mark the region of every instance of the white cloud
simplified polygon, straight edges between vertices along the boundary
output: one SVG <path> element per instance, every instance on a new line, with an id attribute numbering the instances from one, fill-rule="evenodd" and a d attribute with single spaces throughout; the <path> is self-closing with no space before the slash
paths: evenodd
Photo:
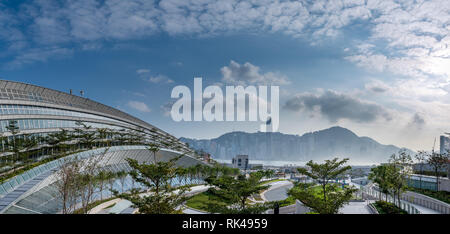
<path id="1" fill-rule="evenodd" d="M 46 47 L 42 48 L 33 48 L 23 52 L 20 54 L 14 57 L 15 58 L 4 66 L 9 69 L 19 67 L 25 64 L 30 64 L 36 62 L 44 62 L 50 59 L 59 58 L 63 58 L 69 56 L 73 53 L 73 50 L 65 48 L 55 47 Z"/>
<path id="2" fill-rule="evenodd" d="M 160 83 L 168 83 L 166 84 L 174 83 L 174 81 L 173 80 L 168 78 L 167 76 L 163 75 L 158 75 L 154 76 L 150 76 L 147 80 L 150 82 L 155 84 Z"/>
<path id="3" fill-rule="evenodd" d="M 337 30 L 357 19 L 365 19 L 371 15 L 361 1 L 336 1 L 313 3 L 306 1 L 293 1 L 247 0 L 242 1 L 232 0 L 228 1 L 210 0 L 163 0 L 159 1 L 137 0 L 122 1 L 114 0 L 97 1 L 93 0 L 65 1 L 48 0 L 46 1 L 33 1 L 23 3 L 17 12 L 7 12 L 0 5 L 0 11 L 6 20 L 0 16 L 0 38 L 22 37 L 29 44 L 63 47 L 68 46 L 74 47 L 78 46 L 82 49 L 93 49 L 102 47 L 85 46 L 108 41 L 117 41 L 142 38 L 163 32 L 173 35 L 211 36 L 236 32 L 279 32 L 296 37 L 315 35 L 314 40 L 320 39 L 324 35 L 333 36 L 337 35 Z M 5 28 L 3 21 L 8 22 Z"/>
<path id="4" fill-rule="evenodd" d="M 136 73 L 140 75 L 141 74 L 151 73 L 150 72 L 150 70 L 148 69 L 139 69 L 135 71 L 137 72 Z"/>
<path id="5" fill-rule="evenodd" d="M 140 69 L 136 70 L 136 72 L 141 78 L 151 83 L 157 84 L 158 83 L 165 83 L 169 84 L 174 83 L 174 81 L 168 77 L 164 75 L 160 74 L 156 75 L 151 75 L 151 73 L 150 69 Z"/>
<path id="6" fill-rule="evenodd" d="M 150 112 L 151 110 L 145 103 L 137 101 L 130 101 L 126 104 L 130 107 L 136 110 L 143 112 Z"/>
<path id="7" fill-rule="evenodd" d="M 367 123 L 375 121 L 378 119 L 382 119 L 390 121 L 392 119 L 392 115 L 391 111 L 380 105 L 368 101 L 362 100 L 347 94 L 337 92 L 332 90 L 330 90 L 317 94 L 305 93 L 299 94 L 291 98 L 285 103 L 284 108 L 293 111 L 300 111 L 312 113 L 316 113 L 319 115 L 324 117 L 333 123 L 343 119 L 351 120 L 357 122 L 365 122 Z"/>
<path id="8" fill-rule="evenodd" d="M 232 60 L 231 59 L 229 66 L 225 66 L 221 68 L 222 77 L 222 81 L 226 83 L 242 85 L 246 85 L 250 84 L 257 85 L 282 85 L 289 84 L 289 80 L 283 75 L 276 73 L 270 72 L 264 73 L 260 73 L 260 68 L 248 62 L 244 63 L 242 65 Z"/>
<path id="9" fill-rule="evenodd" d="M 261 33 L 281 33 L 310 40 L 312 45 L 343 34 L 345 27 L 354 23 L 364 25 L 368 35 L 361 35 L 356 44 L 346 45 L 346 59 L 364 68 L 368 68 L 376 72 L 390 72 L 411 79 L 420 79 L 438 77 L 445 83 L 450 75 L 450 4 L 441 0 L 417 1 L 371 0 L 322 0 L 310 1 L 246 0 L 242 1 L 234 0 L 225 1 L 211 0 L 163 0 L 159 1 L 137 0 L 122 1 L 114 0 L 97 1 L 93 0 L 67 1 L 41 1 L 25 2 L 15 10 L 6 8 L 4 3 L 0 5 L 0 40 L 8 47 L 3 50 L 3 56 L 12 55 L 14 61 L 8 62 L 17 65 L 47 60 L 50 56 L 41 59 L 29 57 L 39 49 L 46 51 L 54 50 L 56 54 L 71 54 L 63 51 L 71 51 L 102 48 L 101 44 L 106 41 L 118 43 L 128 40 L 150 37 L 156 33 L 166 33 L 170 35 L 187 35 L 196 37 L 213 36 L 238 32 Z M 257 74 L 247 81 L 257 82 L 263 76 L 265 80 L 282 81 L 278 74 L 270 73 Z M 148 77 L 149 82 L 170 82 L 169 78 L 163 80 L 162 75 Z M 239 65 L 239 69 L 258 70 L 256 66 L 249 64 Z M 225 77 L 231 81 L 237 81 L 232 77 Z M 232 72 L 232 63 L 227 69 Z"/>
<path id="10" fill-rule="evenodd" d="M 366 84 L 365 87 L 368 90 L 372 92 L 379 93 L 383 93 L 389 91 L 391 88 L 385 83 L 379 80 L 374 80 L 371 82 Z"/>

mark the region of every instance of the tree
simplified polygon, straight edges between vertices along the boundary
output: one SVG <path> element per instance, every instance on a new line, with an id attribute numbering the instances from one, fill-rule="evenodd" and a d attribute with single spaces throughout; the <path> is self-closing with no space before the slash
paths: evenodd
<path id="1" fill-rule="evenodd" d="M 424 163 L 425 163 L 428 156 L 428 154 L 424 151 L 418 151 L 418 152 L 415 156 L 415 158 L 419 164 L 419 170 L 421 175 L 420 178 L 420 184 L 419 186 L 421 190 L 422 188 L 422 183 L 423 167 Z"/>
<path id="2" fill-rule="evenodd" d="M 326 187 L 330 180 L 334 180 L 340 175 L 351 169 L 351 167 L 347 166 L 343 167 L 342 165 L 346 163 L 349 159 L 348 158 L 338 161 L 338 158 L 334 158 L 333 160 L 325 160 L 325 164 L 319 164 L 315 163 L 311 160 L 305 165 L 310 168 L 310 172 L 305 168 L 298 168 L 298 172 L 311 178 L 315 180 L 318 180 L 322 187 L 323 191 L 323 198 L 326 203 L 327 199 L 327 189 Z"/>
<path id="3" fill-rule="evenodd" d="M 70 159 L 66 158 L 59 169 L 56 173 L 56 179 L 55 186 L 57 190 L 59 197 L 62 203 L 62 213 L 65 214 L 71 213 L 74 209 L 76 199 L 78 195 L 76 187 L 76 177 L 80 174 L 81 166 L 78 159 L 74 158 L 75 159 Z"/>
<path id="4" fill-rule="evenodd" d="M 2 154 L 7 151 L 7 137 L 3 135 L 3 132 L 0 132 L 0 154 Z M 8 157 L 0 157 L 0 159 L 6 158 Z M 4 163 L 3 160 L 2 161 L 1 159 L 2 163 Z M 6 161 L 5 161 L 6 163 L 8 162 Z"/>
<path id="5" fill-rule="evenodd" d="M 427 163 L 431 165 L 432 166 L 435 173 L 436 179 L 436 191 L 439 191 L 439 178 L 440 176 L 439 171 L 443 168 L 444 168 L 448 161 L 449 160 L 448 156 L 449 155 L 436 153 L 433 151 L 432 153 L 428 155 Z"/>
<path id="6" fill-rule="evenodd" d="M 125 192 L 124 191 L 124 187 L 125 183 L 128 173 L 124 171 L 119 171 L 117 174 L 118 177 L 121 184 L 121 193 Z"/>
<path id="7" fill-rule="evenodd" d="M 65 155 L 68 147 L 68 143 L 66 143 L 72 139 L 72 138 L 68 130 L 64 129 L 60 129 L 60 131 L 52 133 L 49 133 L 45 140 L 47 143 L 48 144 L 52 146 L 52 148 L 53 150 L 53 147 L 57 147 L 58 151 L 61 155 Z"/>
<path id="8" fill-rule="evenodd" d="M 89 204 L 92 202 L 96 187 L 97 188 L 99 183 L 98 177 L 98 173 L 101 172 L 101 161 L 103 160 L 109 149 L 108 147 L 101 155 L 93 156 L 83 160 L 79 160 L 81 170 L 75 176 L 75 188 L 80 197 L 81 203 L 81 209 L 84 214 L 88 213 Z"/>
<path id="9" fill-rule="evenodd" d="M 13 153 L 13 157 L 12 162 L 13 166 L 13 170 L 14 172 L 16 167 L 15 164 L 20 161 L 24 163 L 28 161 L 31 149 L 37 146 L 37 141 L 36 137 L 35 137 L 30 134 L 21 134 L 23 135 L 13 137 L 12 140 L 6 142 L 6 144 L 7 148 L 11 149 Z M 16 134 L 18 133 L 13 131 L 12 134 Z"/>
<path id="10" fill-rule="evenodd" d="M 295 187 L 289 191 L 289 194 L 298 199 L 307 206 L 313 210 L 321 214 L 333 214 L 338 212 L 341 207 L 351 199 L 352 195 L 356 190 L 352 188 L 342 188 L 341 190 L 337 184 L 330 184 L 330 182 L 347 172 L 352 167 L 343 165 L 348 161 L 348 158 L 339 161 L 338 157 L 331 160 L 325 160 L 325 163 L 321 164 L 315 163 L 313 161 L 309 161 L 306 165 L 309 169 L 305 168 L 298 168 L 298 172 L 319 182 L 321 188 L 320 195 L 317 194 L 316 186 L 312 184 L 300 183 L 296 183 Z"/>
<path id="11" fill-rule="evenodd" d="M 398 154 L 399 155 L 393 154 L 389 160 L 393 167 L 391 170 L 389 170 L 392 187 L 394 191 L 394 199 L 396 194 L 397 196 L 398 204 L 400 204 L 401 196 L 406 189 L 408 185 L 408 181 L 410 178 L 411 173 L 412 175 L 412 170 L 411 166 L 413 162 L 410 155 L 404 150 L 400 150 Z"/>
<path id="12" fill-rule="evenodd" d="M 29 160 L 29 155 L 32 153 L 31 150 L 32 149 L 38 145 L 38 143 L 37 138 L 29 134 L 26 134 L 19 138 L 17 143 L 19 150 L 19 155 L 22 161 L 25 163 Z"/>
<path id="13" fill-rule="evenodd" d="M 106 178 L 109 185 L 109 190 L 112 192 L 114 189 L 114 184 L 116 180 L 118 177 L 119 173 L 116 173 L 112 171 L 110 171 L 106 174 Z"/>
<path id="14" fill-rule="evenodd" d="M 94 142 L 97 140 L 96 133 L 92 128 L 92 126 L 90 126 L 80 121 L 78 121 L 77 120 L 76 125 L 81 127 L 75 128 L 75 132 L 77 133 L 77 136 L 79 143 L 84 144 L 88 149 L 92 149 L 93 147 Z"/>
<path id="15" fill-rule="evenodd" d="M 208 202 L 209 211 L 210 210 L 216 213 L 227 214 L 258 214 L 263 212 L 270 208 L 270 204 L 248 204 L 248 200 L 252 195 L 257 194 L 263 190 L 267 189 L 268 185 L 260 185 L 259 181 L 262 177 L 260 173 L 251 173 L 248 178 L 244 175 L 240 175 L 236 178 L 231 176 L 224 175 L 217 178 L 213 177 L 206 178 L 206 182 L 213 187 L 208 190 L 210 192 L 225 202 L 226 203 Z"/>
<path id="16" fill-rule="evenodd" d="M 133 179 L 133 180 L 143 185 L 147 188 L 147 193 L 141 196 L 141 191 L 137 189 L 132 189 L 130 193 L 119 194 L 118 191 L 112 191 L 116 196 L 131 201 L 134 208 L 138 208 L 140 214 L 168 214 L 181 213 L 179 206 L 186 201 L 185 193 L 189 189 L 185 187 L 173 187 L 171 181 L 178 176 L 179 169 L 177 171 L 176 163 L 182 155 L 174 158 L 166 162 L 158 161 L 156 159 L 156 154 L 159 150 L 155 145 L 151 145 L 147 149 L 154 154 L 154 163 L 150 164 L 141 164 L 137 161 L 131 158 L 125 159 L 133 170 L 129 174 Z"/>
<path id="17" fill-rule="evenodd" d="M 368 179 L 373 181 L 373 182 L 377 183 L 382 193 L 388 194 L 390 191 L 391 186 L 389 176 L 389 170 L 391 170 L 390 165 L 381 165 L 371 169 L 371 173 L 369 174 Z M 380 195 L 380 200 L 382 199 L 381 196 L 381 192 Z"/>
<path id="18" fill-rule="evenodd" d="M 8 126 L 6 126 L 6 129 L 11 133 L 12 137 L 12 145 L 11 142 L 8 142 L 8 146 L 11 145 L 12 150 L 16 158 L 12 163 L 14 164 L 17 159 L 19 158 L 18 153 L 19 155 L 20 150 L 19 146 L 16 141 L 16 135 L 20 132 L 17 120 L 11 120 L 8 122 Z M 13 164 L 13 171 L 15 171 L 15 167 Z"/>
<path id="19" fill-rule="evenodd" d="M 108 179 L 108 175 L 106 171 L 102 170 L 97 174 L 98 185 L 100 192 L 100 199 L 103 200 L 103 192 L 105 187 L 105 183 Z"/>
<path id="20" fill-rule="evenodd" d="M 100 143 L 104 143 L 102 142 L 106 143 L 107 148 L 108 147 L 110 146 L 110 142 L 108 138 L 109 134 L 110 133 L 108 128 L 99 128 L 95 131 L 97 131 L 97 139 L 99 142 Z"/>

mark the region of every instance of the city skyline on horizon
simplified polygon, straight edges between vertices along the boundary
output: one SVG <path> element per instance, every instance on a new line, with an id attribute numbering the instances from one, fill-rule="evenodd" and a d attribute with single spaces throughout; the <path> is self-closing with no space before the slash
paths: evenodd
<path id="1" fill-rule="evenodd" d="M 175 99 L 170 99 L 170 91 L 179 84 L 193 88 L 193 77 L 203 77 L 205 86 L 210 85 L 280 85 L 280 133 L 300 135 L 334 126 L 340 126 L 349 129 L 359 136 L 367 136 L 382 144 L 390 144 L 415 150 L 431 150 L 435 138 L 450 130 L 448 119 L 450 115 L 450 31 L 450 7 L 440 1 L 413 2 L 393 1 L 227 1 L 181 1 L 163 0 L 158 2 L 134 0 L 125 2 L 84 0 L 76 2 L 66 1 L 24 1 L 0 2 L 0 47 L 4 53 L 0 57 L 0 79 L 24 82 L 66 92 L 72 89 L 77 96 L 82 89 L 85 97 L 127 112 L 178 137 L 209 139 L 234 131 L 257 132 L 261 122 L 174 122 L 168 112 Z"/>

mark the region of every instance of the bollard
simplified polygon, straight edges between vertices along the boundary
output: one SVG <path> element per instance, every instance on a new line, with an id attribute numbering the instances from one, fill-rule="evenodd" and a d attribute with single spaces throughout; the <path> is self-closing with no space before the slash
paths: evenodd
<path id="1" fill-rule="evenodd" d="M 277 201 L 274 205 L 274 214 L 279 214 L 279 205 Z"/>

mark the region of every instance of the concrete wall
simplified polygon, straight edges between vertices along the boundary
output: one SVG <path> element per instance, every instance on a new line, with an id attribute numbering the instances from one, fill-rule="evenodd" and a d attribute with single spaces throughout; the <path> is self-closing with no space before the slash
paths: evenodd
<path id="1" fill-rule="evenodd" d="M 301 202 L 298 200 L 296 200 L 295 207 L 295 214 L 305 214 L 309 212 L 310 212 L 312 211 Z"/>
<path id="2" fill-rule="evenodd" d="M 450 214 L 450 204 L 448 204 L 439 200 L 417 193 L 409 191 L 408 191 L 403 194 L 401 198 L 406 201 L 437 211 L 444 214 Z"/>

